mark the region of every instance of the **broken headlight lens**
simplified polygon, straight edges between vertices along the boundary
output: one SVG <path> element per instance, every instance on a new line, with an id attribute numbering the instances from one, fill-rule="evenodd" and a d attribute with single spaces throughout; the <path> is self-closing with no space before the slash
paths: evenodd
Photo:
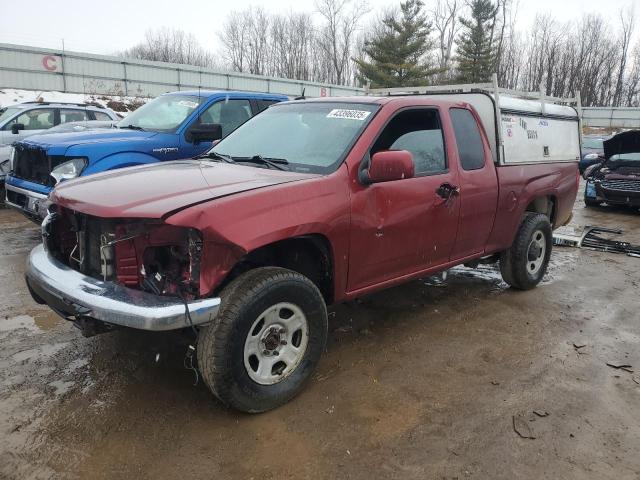
<path id="1" fill-rule="evenodd" d="M 59 165 L 52 170 L 50 174 L 55 180 L 56 184 L 64 180 L 72 179 L 78 177 L 86 166 L 87 162 L 86 158 L 74 158 Z"/>

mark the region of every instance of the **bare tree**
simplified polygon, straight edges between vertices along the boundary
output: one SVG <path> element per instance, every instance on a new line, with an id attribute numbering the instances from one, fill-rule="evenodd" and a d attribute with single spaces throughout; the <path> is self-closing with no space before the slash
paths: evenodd
<path id="1" fill-rule="evenodd" d="M 323 19 L 323 23 L 319 30 L 319 43 L 329 61 L 329 81 L 339 84 L 344 84 L 349 75 L 352 64 L 351 60 L 357 32 L 362 18 L 369 10 L 365 0 L 316 0 L 316 9 Z"/>
<path id="2" fill-rule="evenodd" d="M 147 60 L 203 66 L 212 66 L 213 62 L 213 56 L 203 49 L 192 34 L 188 34 L 181 30 L 164 27 L 154 30 L 148 30 L 145 34 L 144 40 L 138 44 L 122 53 L 124 57 Z"/>
<path id="3" fill-rule="evenodd" d="M 458 19 L 464 6 L 462 0 L 436 0 L 435 4 L 431 12 L 433 23 L 433 27 L 437 35 L 438 49 L 438 65 L 444 72 L 439 80 L 441 81 L 449 78 L 448 72 L 451 70 L 452 56 L 455 40 L 458 35 L 460 29 L 460 25 Z"/>
<path id="4" fill-rule="evenodd" d="M 620 56 L 613 103 L 614 106 L 620 106 L 624 94 L 623 90 L 624 86 L 624 78 L 627 68 L 627 63 L 630 45 L 635 25 L 635 12 L 632 4 L 628 9 L 620 9 L 620 20 L 621 34 L 619 42 L 619 50 Z"/>

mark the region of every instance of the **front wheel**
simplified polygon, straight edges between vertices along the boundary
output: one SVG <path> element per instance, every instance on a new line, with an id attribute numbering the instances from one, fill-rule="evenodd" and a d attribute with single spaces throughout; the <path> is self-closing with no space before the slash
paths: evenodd
<path id="1" fill-rule="evenodd" d="M 522 290 L 533 289 L 542 279 L 546 272 L 552 249 L 552 231 L 548 216 L 541 214 L 530 213 L 526 215 L 520 226 L 512 246 L 501 254 L 500 267 L 503 279 L 512 287 Z"/>
<path id="2" fill-rule="evenodd" d="M 601 202 L 597 201 L 598 200 L 593 200 L 586 197 L 585 196 L 584 201 L 585 205 L 588 207 L 596 207 L 601 206 Z"/>
<path id="3" fill-rule="evenodd" d="M 230 283 L 221 294 L 221 307 L 215 321 L 199 333 L 197 351 L 199 368 L 206 384 L 218 399 L 228 405 L 241 411 L 254 413 L 267 411 L 286 403 L 300 391 L 313 372 L 325 347 L 327 336 L 327 314 L 325 302 L 318 288 L 305 276 L 283 268 L 267 267 L 246 272 Z"/>

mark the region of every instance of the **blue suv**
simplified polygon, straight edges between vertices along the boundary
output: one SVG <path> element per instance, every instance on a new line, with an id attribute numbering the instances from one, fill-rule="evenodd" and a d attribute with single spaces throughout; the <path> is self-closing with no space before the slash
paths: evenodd
<path id="1" fill-rule="evenodd" d="M 37 222 L 46 215 L 48 205 L 47 196 L 58 182 L 73 178 L 125 167 L 198 156 L 211 148 L 213 141 L 224 137 L 250 118 L 265 109 L 271 104 L 289 99 L 283 95 L 217 91 L 196 91 L 192 92 L 177 92 L 161 95 L 128 115 L 111 129 L 88 130 L 80 133 L 66 133 L 46 135 L 35 135 L 14 144 L 10 156 L 10 172 L 6 178 L 6 204 L 18 209 Z"/>

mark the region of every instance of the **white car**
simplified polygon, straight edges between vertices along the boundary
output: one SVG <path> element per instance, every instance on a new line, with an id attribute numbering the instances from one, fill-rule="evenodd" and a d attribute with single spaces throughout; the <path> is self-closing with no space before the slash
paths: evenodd
<path id="1" fill-rule="evenodd" d="M 0 162 L 6 160 L 2 154 L 8 155 L 8 148 L 4 148 L 5 152 L 1 150 L 3 146 L 7 146 L 28 136 L 40 133 L 58 125 L 73 122 L 96 121 L 119 121 L 120 117 L 116 113 L 109 109 L 86 104 L 51 102 L 27 102 L 0 108 Z"/>

